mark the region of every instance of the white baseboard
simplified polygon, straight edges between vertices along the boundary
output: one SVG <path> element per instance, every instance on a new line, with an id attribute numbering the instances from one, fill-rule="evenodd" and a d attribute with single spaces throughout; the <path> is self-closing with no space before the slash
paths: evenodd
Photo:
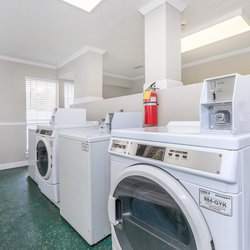
<path id="1" fill-rule="evenodd" d="M 17 162 L 2 164 L 0 164 L 0 170 L 4 170 L 9 169 L 21 167 L 28 166 L 28 161 L 19 161 L 21 162 Z"/>

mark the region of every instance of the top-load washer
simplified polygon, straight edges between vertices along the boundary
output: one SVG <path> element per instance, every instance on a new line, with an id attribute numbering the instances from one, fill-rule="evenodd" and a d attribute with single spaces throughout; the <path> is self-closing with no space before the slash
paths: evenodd
<path id="1" fill-rule="evenodd" d="M 94 244 L 101 240 L 110 234 L 110 224 L 108 218 L 107 204 L 110 187 L 110 157 L 108 152 L 108 148 L 110 139 L 110 134 L 100 133 L 100 130 L 91 130 L 87 132 L 69 132 L 71 131 L 64 132 L 59 135 L 59 149 L 60 179 L 60 213 L 90 245 Z"/>
<path id="2" fill-rule="evenodd" d="M 58 206 L 59 206 L 60 197 L 59 194 L 59 175 L 58 152 L 58 137 L 59 133 L 66 131 L 77 131 L 82 130 L 97 129 L 100 123 L 96 122 L 87 122 L 85 126 L 66 126 L 62 125 L 48 126 L 38 126 L 36 133 L 36 156 L 37 178 L 37 182 L 40 189 L 45 196 Z"/>
<path id="3" fill-rule="evenodd" d="M 169 133 L 166 127 L 120 130 L 113 130 L 109 150 L 111 157 L 111 190 L 109 198 L 109 217 L 111 225 L 113 249 L 139 250 L 144 249 L 164 249 L 175 250 L 179 249 L 192 250 L 250 250 L 250 244 L 250 170 L 248 166 L 250 161 L 250 134 L 235 135 L 205 134 L 177 134 Z"/>
<path id="4" fill-rule="evenodd" d="M 90 130 L 86 132 L 80 131 L 63 131 L 59 136 L 60 191 L 61 196 L 60 203 L 60 213 L 91 246 L 101 240 L 110 234 L 110 225 L 108 217 L 108 199 L 110 188 L 110 156 L 108 152 L 108 148 L 111 135 L 110 130 L 115 127 L 125 128 L 130 127 L 142 126 L 142 112 L 118 112 L 120 113 L 108 114 L 104 126 L 97 130 Z"/>

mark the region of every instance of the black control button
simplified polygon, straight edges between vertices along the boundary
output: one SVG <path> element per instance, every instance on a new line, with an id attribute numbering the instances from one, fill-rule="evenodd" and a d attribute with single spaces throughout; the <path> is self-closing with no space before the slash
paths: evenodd
<path id="1" fill-rule="evenodd" d="M 179 154 L 175 154 L 175 157 L 179 157 L 180 155 Z"/>
<path id="2" fill-rule="evenodd" d="M 187 159 L 187 155 L 183 155 L 182 157 L 183 159 Z"/>
<path id="3" fill-rule="evenodd" d="M 168 153 L 169 157 L 170 156 L 174 155 L 172 153 Z"/>

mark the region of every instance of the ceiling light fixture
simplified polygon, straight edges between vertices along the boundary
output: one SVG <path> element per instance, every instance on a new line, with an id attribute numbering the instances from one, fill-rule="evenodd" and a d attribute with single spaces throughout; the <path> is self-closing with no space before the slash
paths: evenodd
<path id="1" fill-rule="evenodd" d="M 221 22 L 195 33 L 182 38 L 181 43 L 181 51 L 182 53 L 201 47 L 221 40 L 240 34 L 245 32 L 250 31 L 250 27 L 243 14 L 242 11 L 239 12 L 242 13 L 229 19 Z"/>
<path id="2" fill-rule="evenodd" d="M 85 11 L 90 12 L 102 1 L 104 0 L 61 0 L 69 4 L 79 8 Z"/>

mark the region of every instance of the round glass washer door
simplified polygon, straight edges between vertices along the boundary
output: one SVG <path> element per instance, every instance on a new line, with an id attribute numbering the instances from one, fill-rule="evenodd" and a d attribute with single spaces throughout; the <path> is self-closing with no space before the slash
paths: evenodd
<path id="1" fill-rule="evenodd" d="M 37 143 L 36 150 L 37 164 L 37 168 L 40 175 L 40 176 L 46 180 L 49 179 L 51 172 L 51 161 L 50 152 L 47 141 L 43 138 L 41 138 Z"/>
<path id="2" fill-rule="evenodd" d="M 117 244 L 117 248 L 129 250 L 153 250 L 151 249 L 164 250 L 210 250 L 214 249 L 212 238 L 205 220 L 199 208 L 191 196 L 181 183 L 166 172 L 156 167 L 141 164 L 127 168 L 118 178 L 112 188 L 109 199 L 109 216 Z"/>

